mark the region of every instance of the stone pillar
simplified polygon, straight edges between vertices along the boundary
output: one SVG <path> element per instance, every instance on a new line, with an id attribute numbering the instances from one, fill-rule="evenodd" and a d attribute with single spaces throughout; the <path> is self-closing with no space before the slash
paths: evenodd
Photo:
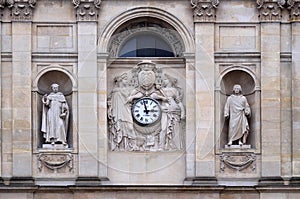
<path id="1" fill-rule="evenodd" d="M 78 158 L 78 179 L 77 184 L 86 184 L 85 180 L 89 178 L 91 183 L 93 180 L 97 183 L 98 179 L 99 156 L 98 147 L 98 118 L 97 107 L 98 109 L 97 101 L 97 84 L 98 80 L 97 71 L 97 26 L 98 10 L 100 6 L 100 1 L 88 0 L 90 1 L 83 0 L 77 1 L 73 0 L 76 11 L 78 35 L 78 109 L 78 141 L 79 143 L 78 147 L 79 151 Z"/>
<path id="2" fill-rule="evenodd" d="M 101 53 L 103 54 L 98 54 L 98 104 L 98 121 L 99 127 L 98 125 L 99 131 L 99 164 L 99 176 L 102 181 L 107 181 L 107 166 L 108 162 L 107 157 L 108 147 L 108 143 L 107 134 L 108 136 L 107 127 L 107 113 L 106 115 L 107 109 L 107 69 L 108 53 Z"/>
<path id="3" fill-rule="evenodd" d="M 195 176 L 195 150 L 196 144 L 195 139 L 196 135 L 195 122 L 196 121 L 195 116 L 196 112 L 195 107 L 195 74 L 195 63 L 194 65 L 195 55 L 193 54 L 184 54 L 184 55 L 186 62 L 186 95 L 187 93 L 186 100 L 187 98 L 186 105 L 186 145 L 186 174 L 187 178 L 186 181 L 190 181 L 189 180 L 190 177 Z"/>
<path id="4" fill-rule="evenodd" d="M 0 86 L 1 90 L 0 95 L 0 108 L 1 112 L 0 117 L 1 124 L 0 122 L 1 131 L 0 135 L 1 143 L 0 148 L 1 152 L 0 169 L 0 176 L 10 176 L 11 174 L 12 173 L 7 171 L 11 170 L 1 164 L 5 164 L 9 163 L 11 166 L 11 162 L 7 162 L 8 158 L 6 157 L 11 155 L 7 152 L 11 152 L 11 150 L 7 150 L 12 148 L 7 146 L 10 146 L 6 144 L 5 140 L 10 137 L 8 131 L 9 133 L 9 129 L 7 132 L 7 126 L 5 125 L 8 118 L 9 120 L 11 119 L 2 115 L 6 115 L 6 112 L 7 108 L 4 108 L 2 104 L 5 104 L 5 101 L 7 101 L 7 97 L 2 99 L 2 94 L 3 92 L 5 97 L 6 95 L 4 94 L 11 90 L 6 88 L 9 86 L 5 84 L 7 76 L 5 77 L 6 72 L 2 67 L 2 62 L 1 55 L 0 60 L 0 75 L 1 73 L 0 80 Z M 1 0 L 3 1 L 0 1 L 0 18 L 2 16 L 2 10 L 4 7 L 5 0 Z M 1 19 L 0 24 L 0 31 L 2 34 L 2 19 Z M 2 46 L 0 43 L 0 52 L 2 55 Z M 3 82 L 5 86 L 4 88 L 3 86 Z M 2 39 L 2 35 L 1 33 L 1 37 Z"/>
<path id="5" fill-rule="evenodd" d="M 215 176 L 215 162 L 214 119 L 214 79 L 215 75 L 214 64 L 214 32 L 215 10 L 219 2 L 220 1 L 212 1 L 196 0 L 191 2 L 194 9 L 195 35 L 195 45 L 196 43 L 195 57 L 196 102 L 195 107 L 196 115 L 195 119 L 196 127 L 196 168 L 195 173 L 197 177 L 194 183 L 203 184 L 209 184 L 216 183 Z"/>
<path id="6" fill-rule="evenodd" d="M 32 25 L 31 20 L 32 20 L 33 10 L 36 1 L 15 0 L 13 1 L 8 1 L 11 10 L 12 30 L 12 104 L 12 154 L 13 167 L 12 172 L 13 176 L 17 179 L 28 179 L 29 181 L 32 174 L 32 135 L 31 128 L 32 124 L 31 119 L 31 56 L 32 31 L 31 29 Z"/>
<path id="7" fill-rule="evenodd" d="M 262 152 L 262 172 L 261 170 L 262 180 L 277 177 L 281 177 L 281 94 L 280 89 L 281 87 L 280 80 L 280 30 L 281 10 L 282 2 L 278 1 L 260 0 L 262 1 L 257 1 L 259 6 L 261 26 L 261 118 L 262 122 L 261 133 L 262 144 L 261 142 Z"/>
<path id="8" fill-rule="evenodd" d="M 8 107 L 4 109 L 5 119 L 2 138 L 5 143 L 5 148 L 3 149 L 4 171 L 3 175 L 7 180 L 11 177 L 11 183 L 20 183 L 24 184 L 28 183 L 32 184 L 32 135 L 31 126 L 32 128 L 31 115 L 31 56 L 32 30 L 31 32 L 32 23 L 33 9 L 36 2 L 35 0 L 29 2 L 24 0 L 14 0 L 6 2 L 11 10 L 12 32 L 12 62 L 11 69 L 4 72 L 5 78 L 11 78 L 11 85 L 10 90 L 4 89 L 4 93 L 8 94 L 7 98 L 11 98 L 9 103 L 6 98 L 4 102 Z"/>
<path id="9" fill-rule="evenodd" d="M 292 133 L 293 131 L 292 138 L 292 176 L 300 176 L 300 141 L 299 143 L 300 137 L 300 18 L 299 14 L 300 0 L 288 0 L 290 10 L 290 14 L 292 23 L 292 76 Z"/>

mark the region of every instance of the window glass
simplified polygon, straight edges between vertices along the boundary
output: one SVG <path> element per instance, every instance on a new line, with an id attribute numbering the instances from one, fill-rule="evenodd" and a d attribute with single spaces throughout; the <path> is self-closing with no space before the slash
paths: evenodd
<path id="1" fill-rule="evenodd" d="M 174 57 L 174 53 L 172 51 L 171 47 L 162 39 L 157 36 L 150 34 L 141 34 L 143 35 L 138 35 L 130 39 L 124 44 L 119 53 L 119 57 Z"/>

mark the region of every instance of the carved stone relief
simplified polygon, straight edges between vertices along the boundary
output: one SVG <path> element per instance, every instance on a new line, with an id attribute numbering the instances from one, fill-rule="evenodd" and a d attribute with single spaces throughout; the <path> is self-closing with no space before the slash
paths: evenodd
<path id="1" fill-rule="evenodd" d="M 38 170 L 41 172 L 46 169 L 51 171 L 54 173 L 68 172 L 72 172 L 73 170 L 73 155 L 70 153 L 56 154 L 52 154 L 42 153 L 37 156 L 38 160 Z"/>
<path id="2" fill-rule="evenodd" d="M 300 0 L 287 0 L 287 3 L 289 7 L 287 8 L 290 9 L 290 16 L 291 20 L 299 21 L 300 19 Z"/>
<path id="3" fill-rule="evenodd" d="M 96 21 L 98 17 L 98 11 L 100 7 L 101 1 L 102 0 L 73 0 L 73 4 L 75 5 L 76 12 L 76 16 L 78 21 Z"/>
<path id="4" fill-rule="evenodd" d="M 165 27 L 165 24 L 160 24 L 156 22 L 138 21 L 137 22 L 129 24 L 129 25 L 122 29 L 117 31 L 117 32 L 113 37 L 110 43 L 109 50 L 111 58 L 112 57 L 117 57 L 118 55 L 119 49 L 122 45 L 128 38 L 137 33 L 146 32 L 158 35 L 168 42 L 173 48 L 174 53 L 175 51 L 175 56 L 178 57 L 182 56 L 182 55 L 185 50 L 184 51 L 184 46 L 181 40 L 179 35 L 175 30 L 170 27 Z"/>
<path id="5" fill-rule="evenodd" d="M 36 3 L 36 0 L 7 0 L 8 5 L 10 5 L 7 7 L 11 8 L 11 16 L 13 21 L 31 21 L 33 16 L 33 10 Z"/>
<path id="6" fill-rule="evenodd" d="M 108 113 L 109 125 L 108 129 L 109 133 L 110 149 L 113 151 L 173 151 L 183 149 L 183 129 L 185 114 L 184 106 L 182 102 L 183 98 L 183 91 L 177 84 L 177 79 L 165 73 L 153 63 L 149 61 L 144 61 L 136 65 L 131 71 L 114 78 L 115 85 L 110 94 L 108 100 Z"/>
<path id="7" fill-rule="evenodd" d="M 219 3 L 219 0 L 191 0 L 191 4 L 193 9 L 194 9 L 194 21 L 197 22 L 215 21 L 216 15 L 216 9 Z"/>
<path id="8" fill-rule="evenodd" d="M 227 153 L 219 156 L 220 158 L 220 172 L 228 172 L 232 171 L 239 172 L 252 173 L 256 172 L 256 155 L 253 153 L 245 153 L 239 154 Z"/>
<path id="9" fill-rule="evenodd" d="M 260 12 L 259 17 L 261 22 L 262 21 L 276 21 L 281 20 L 282 16 L 281 15 L 281 8 L 282 10 L 284 3 L 285 5 L 285 0 L 275 0 L 277 1 L 271 0 L 257 0 L 258 8 Z"/>

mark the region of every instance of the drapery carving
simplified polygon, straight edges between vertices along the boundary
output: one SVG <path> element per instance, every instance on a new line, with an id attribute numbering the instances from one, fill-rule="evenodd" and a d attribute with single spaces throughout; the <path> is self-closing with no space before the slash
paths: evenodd
<path id="1" fill-rule="evenodd" d="M 257 0 L 258 8 L 260 13 L 259 14 L 260 21 L 277 21 L 281 20 L 282 16 L 281 15 L 281 8 L 282 10 L 284 3 L 285 5 L 285 0 L 275 0 L 277 1 L 271 0 Z"/>
<path id="2" fill-rule="evenodd" d="M 219 3 L 219 0 L 191 0 L 191 4 L 193 9 L 194 9 L 194 20 L 195 22 L 199 22 L 214 21 L 216 17 L 216 9 Z"/>
<path id="3" fill-rule="evenodd" d="M 255 154 L 236 154 L 238 155 L 230 154 L 224 154 L 220 155 L 220 170 L 224 172 L 226 168 L 226 167 L 239 171 L 243 170 L 250 166 L 253 171 L 256 169 L 256 163 L 255 165 L 256 158 Z"/>
<path id="4" fill-rule="evenodd" d="M 101 1 L 102 0 L 73 0 L 73 4 L 75 5 L 76 12 L 76 16 L 78 21 L 96 21 L 98 18 L 98 11 L 100 7 Z"/>
<path id="5" fill-rule="evenodd" d="M 68 167 L 70 172 L 71 171 L 73 170 L 73 157 L 71 154 L 65 153 L 67 154 L 39 154 L 38 157 L 38 167 L 39 171 L 42 171 L 43 167 L 45 167 L 51 170 L 53 170 L 53 172 L 58 172 L 56 171 L 62 168 L 67 167 Z"/>
<path id="6" fill-rule="evenodd" d="M 8 6 L 10 9 L 11 7 L 11 19 L 14 21 L 31 21 L 33 16 L 33 8 L 34 8 L 37 1 L 35 0 L 7 0 Z"/>

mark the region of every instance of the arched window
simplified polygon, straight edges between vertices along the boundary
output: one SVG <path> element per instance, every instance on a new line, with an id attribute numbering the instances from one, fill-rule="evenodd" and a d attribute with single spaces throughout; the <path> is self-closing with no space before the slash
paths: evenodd
<path id="1" fill-rule="evenodd" d="M 175 56 L 169 44 L 161 38 L 160 37 L 150 33 L 147 33 L 143 34 L 139 34 L 131 38 L 127 41 L 125 43 L 122 47 L 119 52 L 119 57 L 173 57 Z"/>

